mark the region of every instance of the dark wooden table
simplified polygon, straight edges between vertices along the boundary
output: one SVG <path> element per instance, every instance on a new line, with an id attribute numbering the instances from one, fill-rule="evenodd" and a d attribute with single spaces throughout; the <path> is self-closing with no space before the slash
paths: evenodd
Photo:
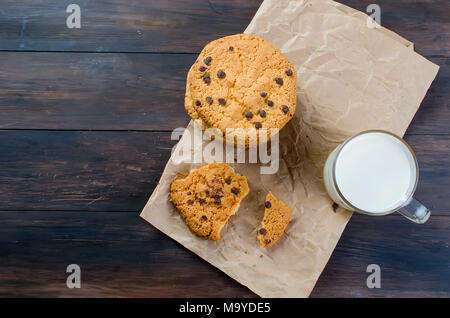
<path id="1" fill-rule="evenodd" d="M 185 126 L 188 121 L 183 105 L 186 72 L 201 49 L 209 40 L 243 31 L 260 5 L 261 0 L 109 0 L 105 1 L 77 0 L 81 8 L 82 29 L 67 29 L 66 24 L 68 1 L 0 0 L 0 296 L 17 296 L 222 297 L 253 297 L 253 293 L 154 228 L 138 216 L 157 183 L 174 144 L 170 139 L 172 128 Z M 406 134 L 406 139 L 416 152 L 421 168 L 421 177 L 416 196 L 433 210 L 432 218 L 424 225 L 416 225 L 395 214 L 380 218 L 354 215 L 313 292 L 312 297 L 417 296 L 421 297 L 450 296 L 450 155 L 450 4 L 448 0 L 379 0 L 383 25 L 414 42 L 416 51 L 442 67 Z M 82 273 L 82 289 L 66 288 L 66 267 L 71 263 L 80 264 Z M 367 289 L 366 284 L 366 266 L 372 263 L 381 265 L 381 289 Z M 373 0 L 345 0 L 344 3 L 363 11 Z"/>

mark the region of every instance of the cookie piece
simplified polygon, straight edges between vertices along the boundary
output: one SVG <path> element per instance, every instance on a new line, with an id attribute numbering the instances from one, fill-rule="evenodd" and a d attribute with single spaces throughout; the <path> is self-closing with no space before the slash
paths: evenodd
<path id="1" fill-rule="evenodd" d="M 293 66 L 277 48 L 267 41 L 259 37 L 248 34 L 238 34 L 218 39 L 206 45 L 189 71 L 187 79 L 185 107 L 191 118 L 203 124 L 203 129 L 210 128 L 219 128 L 227 142 L 235 144 L 236 140 L 228 140 L 226 133 L 227 128 L 233 128 L 238 138 L 242 133 L 245 138 L 246 147 L 249 143 L 248 130 L 255 130 L 259 137 L 262 128 L 268 129 L 268 140 L 271 136 L 271 128 L 281 129 L 292 117 L 295 112 L 296 104 L 297 73 Z M 199 71 L 202 66 L 207 69 Z M 250 113 L 254 115 L 250 117 L 246 115 Z M 228 49 L 233 46 L 233 50 Z"/>
<path id="2" fill-rule="evenodd" d="M 274 196 L 269 192 L 266 198 L 265 205 L 265 211 L 261 229 L 259 229 L 257 237 L 262 247 L 267 248 L 271 246 L 281 237 L 289 222 L 292 214 L 292 208 L 280 201 Z"/>
<path id="3" fill-rule="evenodd" d="M 220 241 L 220 231 L 230 218 L 239 208 L 240 203 L 249 191 L 248 183 L 246 178 L 235 173 L 233 169 L 228 165 L 223 163 L 213 163 L 192 171 L 186 178 L 173 181 L 170 187 L 170 199 L 178 210 L 188 227 L 197 235 L 204 238 L 216 241 Z"/>

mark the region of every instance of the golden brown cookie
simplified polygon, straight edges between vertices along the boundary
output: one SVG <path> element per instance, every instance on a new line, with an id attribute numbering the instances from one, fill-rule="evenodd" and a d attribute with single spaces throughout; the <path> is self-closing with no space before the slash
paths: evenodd
<path id="1" fill-rule="evenodd" d="M 186 178 L 173 181 L 170 187 L 170 198 L 173 203 L 180 213 L 188 227 L 197 235 L 204 238 L 219 241 L 220 239 L 220 232 L 222 228 L 233 214 L 238 210 L 241 200 L 248 194 L 249 190 L 247 179 L 243 176 L 236 174 L 232 168 L 226 164 L 222 163 L 213 163 L 195 170 L 190 173 Z"/>
<path id="2" fill-rule="evenodd" d="M 258 231 L 258 235 L 257 237 L 262 247 L 267 248 L 271 246 L 281 237 L 285 230 L 290 220 L 292 213 L 292 208 L 283 203 L 273 196 L 271 192 L 269 192 L 266 198 L 265 205 L 265 211 L 264 218 L 262 224 L 262 228 Z"/>
<path id="3" fill-rule="evenodd" d="M 189 115 L 198 122 L 203 123 L 203 128 L 218 128 L 225 136 L 227 128 L 242 129 L 245 134 L 248 129 L 255 129 L 259 132 L 262 127 L 269 130 L 269 139 L 271 128 L 281 129 L 292 117 L 295 112 L 296 100 L 297 74 L 293 66 L 277 48 L 267 41 L 259 37 L 248 34 L 237 34 L 218 39 L 206 45 L 189 71 L 187 81 L 185 107 Z M 248 137 L 245 143 L 248 147 Z M 226 140 L 234 144 L 234 141 Z"/>

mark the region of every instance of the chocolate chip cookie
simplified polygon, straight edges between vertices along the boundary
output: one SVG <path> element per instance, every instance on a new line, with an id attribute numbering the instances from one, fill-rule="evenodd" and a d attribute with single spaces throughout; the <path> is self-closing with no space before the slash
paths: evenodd
<path id="1" fill-rule="evenodd" d="M 236 213 L 242 200 L 249 193 L 249 188 L 246 177 L 236 174 L 231 167 L 223 163 L 213 163 L 195 170 L 190 173 L 186 178 L 173 181 L 170 187 L 170 199 L 178 210 L 188 227 L 197 235 L 204 238 L 216 241 L 220 241 L 220 232 L 231 216 Z"/>
<path id="2" fill-rule="evenodd" d="M 292 213 L 292 208 L 288 206 L 281 201 L 276 198 L 270 191 L 266 198 L 265 205 L 265 209 L 264 218 L 262 223 L 262 227 L 259 229 L 257 237 L 262 247 L 267 248 L 271 246 L 281 237 L 285 230 L 290 220 Z"/>
<path id="3" fill-rule="evenodd" d="M 281 52 L 278 48 L 262 38 L 248 34 L 237 34 L 218 39 L 206 45 L 189 71 L 187 78 L 185 105 L 187 112 L 197 123 L 202 124 L 202 128 L 218 128 L 226 142 L 236 143 L 236 140 L 228 140 L 227 129 L 233 129 L 237 136 L 250 130 L 256 130 L 258 137 L 262 128 L 268 129 L 268 140 L 272 136 L 270 128 L 280 129 L 291 119 L 295 112 L 296 104 L 297 74 L 293 66 Z M 249 137 L 245 136 L 246 147 L 249 145 Z"/>

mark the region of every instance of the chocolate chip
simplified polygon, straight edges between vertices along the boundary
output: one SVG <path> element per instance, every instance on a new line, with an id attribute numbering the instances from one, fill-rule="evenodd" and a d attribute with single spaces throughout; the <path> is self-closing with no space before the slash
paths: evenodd
<path id="1" fill-rule="evenodd" d="M 286 71 L 286 75 L 288 76 L 292 76 L 293 75 L 293 71 L 291 69 L 287 69 Z"/>
<path id="2" fill-rule="evenodd" d="M 259 113 L 260 117 L 264 118 L 264 116 L 265 118 L 267 114 L 266 113 L 264 110 L 260 110 Z"/>
<path id="3" fill-rule="evenodd" d="M 260 96 L 264 98 L 267 97 L 267 93 L 266 92 L 262 92 L 261 91 Z"/>
<path id="4" fill-rule="evenodd" d="M 203 204 L 207 201 L 204 199 L 200 198 L 199 201 L 200 204 Z"/>
<path id="5" fill-rule="evenodd" d="M 191 192 L 187 192 L 187 195 L 191 195 L 192 193 Z"/>
<path id="6" fill-rule="evenodd" d="M 277 84 L 279 85 L 283 85 L 283 79 L 278 77 L 279 78 L 276 78 L 274 79 Z"/>
<path id="7" fill-rule="evenodd" d="M 266 240 L 264 241 L 266 245 L 270 244 L 271 242 L 271 240 Z"/>
<path id="8" fill-rule="evenodd" d="M 211 56 L 206 57 L 204 60 L 203 60 L 206 65 L 209 65 L 212 60 Z"/>
<path id="9" fill-rule="evenodd" d="M 210 195 L 210 191 L 209 190 L 205 190 L 206 195 L 209 196 Z"/>
<path id="10" fill-rule="evenodd" d="M 209 105 L 210 105 L 214 102 L 213 101 L 212 97 L 207 97 L 206 100 Z"/>
<path id="11" fill-rule="evenodd" d="M 226 178 L 225 181 L 227 184 L 231 184 L 231 179 L 230 178 Z"/>
<path id="12" fill-rule="evenodd" d="M 285 105 L 282 106 L 282 110 L 286 115 L 289 111 L 289 107 Z"/>
<path id="13" fill-rule="evenodd" d="M 230 46 L 229 49 L 229 51 L 234 51 L 234 47 L 232 46 Z"/>
<path id="14" fill-rule="evenodd" d="M 258 129 L 262 128 L 262 124 L 259 122 L 255 122 L 255 128 Z"/>
<path id="15" fill-rule="evenodd" d="M 263 228 L 262 227 L 259 231 L 260 234 L 262 235 L 266 234 L 266 230 Z"/>
<path id="16" fill-rule="evenodd" d="M 210 84 L 211 83 L 211 79 L 209 74 L 205 74 L 203 77 L 203 81 L 207 84 Z"/>
<path id="17" fill-rule="evenodd" d="M 220 205 L 221 204 L 221 200 L 220 196 L 217 196 L 217 194 L 214 198 L 214 202 L 216 205 Z"/>
<path id="18" fill-rule="evenodd" d="M 207 216 L 206 215 L 202 215 L 201 219 L 205 221 L 207 220 Z"/>
<path id="19" fill-rule="evenodd" d="M 189 205 L 193 205 L 194 201 L 192 200 L 188 200 L 187 203 Z"/>
<path id="20" fill-rule="evenodd" d="M 274 104 L 274 102 L 270 100 L 269 99 L 267 103 L 268 105 L 268 106 L 272 107 Z"/>
<path id="21" fill-rule="evenodd" d="M 226 73 L 222 70 L 219 70 L 217 74 L 218 78 L 222 79 L 226 77 Z"/>
<path id="22" fill-rule="evenodd" d="M 196 101 L 196 106 L 201 106 L 201 101 L 199 100 Z"/>
<path id="23" fill-rule="evenodd" d="M 332 205 L 333 211 L 336 212 L 339 207 L 339 205 L 338 204 L 334 202 Z"/>
<path id="24" fill-rule="evenodd" d="M 240 192 L 238 188 L 234 187 L 231 189 L 231 192 L 236 195 L 240 193 L 238 192 Z"/>
<path id="25" fill-rule="evenodd" d="M 204 72 L 207 68 L 204 66 L 200 66 L 199 69 L 200 72 Z"/>
<path id="26" fill-rule="evenodd" d="M 265 207 L 268 208 L 272 207 L 271 206 L 271 202 L 267 201 L 265 203 Z"/>
<path id="27" fill-rule="evenodd" d="M 253 113 L 251 111 L 247 111 L 245 115 L 247 117 L 245 118 L 251 119 L 253 117 Z"/>
<path id="28" fill-rule="evenodd" d="M 226 99 L 222 98 L 220 98 L 218 99 L 219 103 L 219 104 L 224 105 L 226 104 Z"/>

